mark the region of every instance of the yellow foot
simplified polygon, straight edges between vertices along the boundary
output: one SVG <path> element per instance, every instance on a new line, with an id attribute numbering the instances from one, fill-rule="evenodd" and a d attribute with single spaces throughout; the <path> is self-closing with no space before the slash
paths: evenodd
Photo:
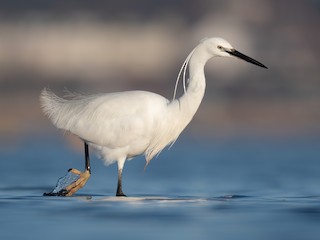
<path id="1" fill-rule="evenodd" d="M 90 177 L 91 173 L 87 170 L 83 172 L 80 171 L 76 169 L 71 169 L 68 171 L 74 174 L 79 175 L 79 179 L 74 182 L 65 188 L 67 192 L 66 192 L 65 196 L 71 196 L 84 186 Z"/>
<path id="2" fill-rule="evenodd" d="M 44 193 L 44 196 L 71 196 L 75 193 L 86 184 L 91 175 L 89 170 L 82 172 L 76 169 L 70 169 L 68 170 L 68 174 L 63 177 L 59 179 L 56 187 L 53 191 L 48 193 Z M 74 175 L 78 175 L 78 177 L 70 183 L 70 177 L 69 173 L 72 173 Z"/>

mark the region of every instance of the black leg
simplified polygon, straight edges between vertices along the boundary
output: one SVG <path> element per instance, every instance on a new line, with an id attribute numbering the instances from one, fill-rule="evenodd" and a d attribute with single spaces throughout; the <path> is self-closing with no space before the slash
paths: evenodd
<path id="1" fill-rule="evenodd" d="M 83 173 L 76 169 L 70 169 L 67 171 L 73 173 L 71 174 L 79 175 L 78 179 L 71 182 L 72 180 L 68 174 L 63 177 L 58 179 L 58 181 L 57 185 L 54 190 L 48 193 L 44 193 L 44 196 L 71 196 L 77 191 L 85 185 L 90 176 L 91 172 L 88 143 L 84 142 L 85 154 L 85 172 L 83 172 Z M 63 184 L 61 187 L 61 183 Z"/>
<path id="2" fill-rule="evenodd" d="M 89 156 L 89 150 L 88 145 L 85 141 L 84 143 L 85 153 L 85 170 L 88 170 L 91 175 L 90 159 Z"/>
<path id="3" fill-rule="evenodd" d="M 123 193 L 122 188 L 122 169 L 119 169 L 118 172 L 118 180 L 117 191 L 116 196 L 120 196 L 124 197 L 127 196 Z"/>

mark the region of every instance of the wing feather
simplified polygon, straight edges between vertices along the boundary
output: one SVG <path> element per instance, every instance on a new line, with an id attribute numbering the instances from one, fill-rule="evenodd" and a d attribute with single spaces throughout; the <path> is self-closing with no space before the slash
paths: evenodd
<path id="1" fill-rule="evenodd" d="M 100 94 L 88 96 L 82 96 L 76 95 L 70 99 L 60 98 L 48 89 L 44 89 L 41 94 L 40 101 L 44 112 L 50 119 L 56 127 L 71 132 L 85 140 L 101 146 L 107 146 L 110 148 L 116 148 L 123 147 L 138 139 L 141 140 L 145 139 L 146 143 L 155 135 L 153 133 L 161 122 L 161 115 L 164 115 L 168 100 L 157 94 L 143 91 L 135 91 L 105 94 Z"/>

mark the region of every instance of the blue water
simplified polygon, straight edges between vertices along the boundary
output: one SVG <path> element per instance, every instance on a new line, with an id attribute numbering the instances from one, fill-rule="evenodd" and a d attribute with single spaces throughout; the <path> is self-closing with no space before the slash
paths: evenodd
<path id="1" fill-rule="evenodd" d="M 83 154 L 72 149 L 63 137 L 51 138 L 40 136 L 29 136 L 12 145 L 6 145 L 3 141 L 0 156 L 0 239 L 162 239 L 263 239 L 320 239 L 320 137 L 305 137 L 271 139 L 247 137 L 238 137 L 219 139 L 202 139 L 183 136 L 169 151 L 164 150 L 157 159 L 152 160 L 146 171 L 143 170 L 145 162 L 143 158 L 138 158 L 125 164 L 123 186 L 128 198 L 115 198 L 117 170 L 115 165 L 106 168 L 99 159 L 92 156 L 92 175 L 87 185 L 73 197 L 42 197 L 43 192 L 51 191 L 59 178 L 71 167 L 82 169 L 84 164 Z"/>

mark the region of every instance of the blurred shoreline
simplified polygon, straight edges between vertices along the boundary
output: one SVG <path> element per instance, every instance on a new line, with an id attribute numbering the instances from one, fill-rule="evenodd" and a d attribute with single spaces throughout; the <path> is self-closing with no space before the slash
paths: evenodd
<path id="1" fill-rule="evenodd" d="M 221 36 L 229 41 L 240 51 L 260 61 L 270 68 L 266 70 L 232 59 L 215 59 L 209 62 L 206 67 L 207 88 L 205 97 L 198 111 L 186 132 L 194 136 L 251 134 L 264 136 L 285 136 L 320 133 L 320 89 L 319 48 L 320 34 L 318 27 L 320 5 L 318 1 L 291 1 L 290 10 L 285 2 L 273 0 L 249 1 L 209 1 L 197 2 L 196 7 L 193 1 L 170 1 L 130 4 L 125 1 L 108 1 L 108 3 L 79 1 L 76 5 L 66 5 L 61 1 L 40 3 L 32 0 L 22 6 L 7 2 L 1 4 L 0 29 L 2 33 L 0 41 L 0 132 L 1 138 L 20 136 L 53 129 L 50 122 L 41 113 L 38 97 L 42 88 L 49 87 L 62 96 L 64 88 L 84 93 L 110 92 L 132 90 L 145 90 L 158 93 L 170 99 L 173 92 L 175 78 L 184 59 L 203 37 L 212 36 Z"/>
<path id="2" fill-rule="evenodd" d="M 186 129 L 187 134 L 194 136 L 206 136 L 204 137 L 248 135 L 266 137 L 286 137 L 304 135 L 315 135 L 320 134 L 320 129 L 319 125 L 320 119 L 320 98 L 311 98 L 313 99 L 295 100 L 263 100 L 257 101 L 241 100 L 217 101 L 205 99 L 189 126 Z M 52 131 L 54 128 L 50 121 L 42 114 L 38 99 L 39 91 L 32 94 L 22 95 L 11 95 L 7 97 L 0 96 L 0 104 L 2 111 L 2 115 L 0 119 L 0 134 L 2 139 L 11 136 L 17 137 Z"/>

